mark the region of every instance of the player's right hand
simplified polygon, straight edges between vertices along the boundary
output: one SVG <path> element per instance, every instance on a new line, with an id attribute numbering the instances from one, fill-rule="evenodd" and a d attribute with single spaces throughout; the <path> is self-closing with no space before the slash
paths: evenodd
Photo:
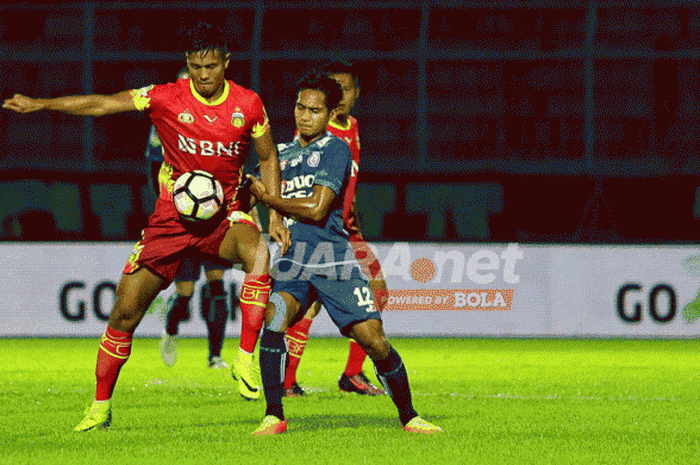
<path id="1" fill-rule="evenodd" d="M 15 94 L 12 98 L 6 99 L 3 103 L 2 108 L 11 110 L 20 113 L 28 113 L 33 112 L 39 110 L 43 108 L 39 100 L 32 98 L 19 94 Z"/>

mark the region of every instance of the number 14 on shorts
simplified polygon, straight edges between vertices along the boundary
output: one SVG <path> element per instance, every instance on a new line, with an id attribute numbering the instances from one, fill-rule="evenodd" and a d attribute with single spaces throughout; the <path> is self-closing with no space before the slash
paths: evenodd
<path id="1" fill-rule="evenodd" d="M 370 288 L 366 286 L 362 287 L 355 287 L 353 291 L 354 294 L 358 299 L 357 303 L 358 307 L 365 307 L 367 313 L 370 313 L 376 311 L 374 304 L 373 296 Z"/>

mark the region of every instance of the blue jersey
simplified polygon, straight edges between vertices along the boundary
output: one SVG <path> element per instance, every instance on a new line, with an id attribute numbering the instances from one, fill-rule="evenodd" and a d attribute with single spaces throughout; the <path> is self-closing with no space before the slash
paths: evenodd
<path id="1" fill-rule="evenodd" d="M 284 218 L 285 225 L 290 229 L 292 244 L 287 253 L 274 263 L 277 267 L 276 279 L 288 280 L 307 279 L 312 275 L 323 276 L 332 280 L 345 280 L 363 277 L 345 228 L 342 216 L 343 201 L 352 170 L 352 156 L 350 150 L 344 141 L 329 132 L 302 149 L 298 138 L 289 143 L 278 144 L 279 159 L 281 175 L 281 197 L 286 198 L 306 198 L 312 196 L 314 184 L 329 187 L 336 194 L 327 214 L 319 223 L 309 219 L 291 216 Z"/>
<path id="2" fill-rule="evenodd" d="M 153 124 L 150 129 L 147 146 L 146 145 L 145 156 L 146 160 L 153 162 L 158 162 L 162 163 L 164 161 L 163 154 L 162 144 Z"/>

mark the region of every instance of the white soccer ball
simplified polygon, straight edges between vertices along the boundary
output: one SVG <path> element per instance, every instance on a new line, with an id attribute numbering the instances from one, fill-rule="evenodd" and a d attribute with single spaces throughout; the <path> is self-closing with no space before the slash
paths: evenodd
<path id="1" fill-rule="evenodd" d="M 175 182 L 173 188 L 173 199 L 176 209 L 182 218 L 186 220 L 195 222 L 208 220 L 218 213 L 224 202 L 224 197 L 223 190 L 219 182 L 208 172 L 201 170 L 196 170 L 183 173 Z"/>

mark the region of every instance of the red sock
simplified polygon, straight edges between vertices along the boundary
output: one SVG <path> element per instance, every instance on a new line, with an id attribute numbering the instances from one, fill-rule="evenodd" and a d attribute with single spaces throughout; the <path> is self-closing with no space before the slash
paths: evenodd
<path id="1" fill-rule="evenodd" d="M 240 305 L 242 317 L 242 323 L 240 344 L 240 348 L 249 353 L 253 353 L 261 330 L 264 322 L 264 316 L 265 310 L 269 297 L 271 286 L 271 278 L 269 274 L 261 275 L 246 274 L 241 293 Z"/>
<path id="2" fill-rule="evenodd" d="M 389 294 L 387 289 L 381 289 L 381 288 L 374 291 L 375 306 L 381 313 L 384 309 L 388 301 Z"/>
<path id="3" fill-rule="evenodd" d="M 104 401 L 110 399 L 113 393 L 119 374 L 121 367 L 125 364 L 131 353 L 132 338 L 132 334 L 116 331 L 108 326 L 104 335 L 101 340 L 97 358 L 96 371 L 96 377 L 97 383 L 95 400 L 100 401 Z"/>
<path id="4" fill-rule="evenodd" d="M 367 354 L 361 346 L 355 341 L 351 339 L 349 350 L 349 355 L 347 363 L 344 374 L 349 377 L 354 376 L 362 372 L 363 364 Z"/>
<path id="5" fill-rule="evenodd" d="M 296 374 L 300 361 L 308 340 L 308 336 L 312 320 L 303 317 L 297 324 L 287 330 L 286 339 L 287 337 L 289 361 L 286 371 L 284 385 L 285 390 L 289 388 L 296 382 Z"/>

